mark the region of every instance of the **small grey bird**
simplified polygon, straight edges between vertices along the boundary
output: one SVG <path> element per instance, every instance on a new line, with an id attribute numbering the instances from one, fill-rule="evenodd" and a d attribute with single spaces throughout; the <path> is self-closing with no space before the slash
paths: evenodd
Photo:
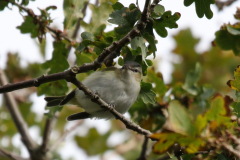
<path id="1" fill-rule="evenodd" d="M 124 63 L 122 68 L 111 67 L 100 70 L 93 73 L 81 82 L 92 91 L 97 94 L 107 103 L 113 105 L 118 112 L 122 114 L 126 113 L 132 105 L 135 102 L 140 91 L 140 84 L 142 77 L 142 70 L 141 65 L 132 61 L 128 61 Z M 71 115 L 66 119 L 69 121 L 89 118 L 106 119 L 115 118 L 112 114 L 103 109 L 97 104 L 91 101 L 89 97 L 84 94 L 85 93 L 77 88 L 71 92 L 66 96 L 52 97 L 44 97 L 47 102 L 47 106 L 65 105 L 75 105 L 83 108 L 86 112 L 82 112 Z"/>

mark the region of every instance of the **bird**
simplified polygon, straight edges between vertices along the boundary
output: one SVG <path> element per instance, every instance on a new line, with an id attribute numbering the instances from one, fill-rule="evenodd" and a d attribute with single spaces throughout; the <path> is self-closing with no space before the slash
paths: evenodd
<path id="1" fill-rule="evenodd" d="M 140 64 L 136 62 L 132 61 L 126 61 L 121 68 L 113 67 L 109 67 L 95 72 L 91 74 L 81 82 L 87 87 L 94 93 L 96 94 L 117 111 L 122 114 L 126 113 L 136 100 L 140 91 L 140 85 L 142 78 L 142 68 Z M 76 88 L 67 95 L 65 96 L 53 96 L 44 98 L 47 102 L 47 107 L 59 105 L 75 105 L 80 107 L 85 110 L 84 112 L 76 113 L 67 117 L 67 121 L 77 120 L 90 118 L 101 119 L 106 119 L 106 120 L 114 118 L 114 115 L 102 108 L 96 103 L 92 102 L 89 96 L 85 95 L 84 92 Z"/>

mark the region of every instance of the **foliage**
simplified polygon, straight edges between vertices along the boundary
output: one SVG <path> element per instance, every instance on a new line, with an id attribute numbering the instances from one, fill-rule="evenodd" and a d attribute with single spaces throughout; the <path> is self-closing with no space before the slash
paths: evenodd
<path id="1" fill-rule="evenodd" d="M 181 30 L 173 38 L 177 45 L 172 51 L 181 59 L 181 63 L 174 63 L 171 83 L 166 85 L 163 80 L 162 74 L 154 67 L 156 62 L 149 57 L 156 57 L 157 45 L 156 36 L 167 37 L 168 33 L 166 28 L 173 29 L 178 28 L 177 22 L 181 16 L 179 12 L 165 11 L 164 6 L 157 4 L 146 23 L 146 27 L 127 44 L 117 48 L 118 65 L 123 65 L 125 61 L 135 61 L 142 65 L 143 75 L 144 76 L 138 98 L 129 111 L 132 120 L 143 128 L 152 132 L 151 138 L 158 141 L 153 146 L 153 152 L 149 154 L 149 159 L 157 159 L 167 154 L 177 157 L 179 152 L 184 160 L 202 157 L 206 159 L 227 159 L 240 158 L 232 151 L 238 151 L 240 145 L 239 140 L 240 94 L 240 74 L 239 59 L 232 54 L 239 56 L 240 24 L 225 24 L 215 33 L 216 37 L 212 47 L 204 53 L 197 53 L 195 46 L 201 41 L 193 36 L 190 29 Z M 35 78 L 45 74 L 52 74 L 65 71 L 73 64 L 81 65 L 92 62 L 108 47 L 125 36 L 136 27 L 141 17 L 141 11 L 137 3 L 126 6 L 115 0 L 102 0 L 97 4 L 92 4 L 87 1 L 71 0 L 64 0 L 63 4 L 64 16 L 64 31 L 53 29 L 51 32 L 54 38 L 52 55 L 50 60 L 45 60 L 46 35 L 50 30 L 47 26 L 54 22 L 50 14 L 50 9 L 55 10 L 56 6 L 50 6 L 44 9 L 40 9 L 40 15 L 34 15 L 28 10 L 28 16 L 23 16 L 24 22 L 17 27 L 21 34 L 28 34 L 34 39 L 38 38 L 38 47 L 41 52 L 41 57 L 45 61 L 41 63 L 28 63 L 25 68 L 20 65 L 21 58 L 18 54 L 9 53 L 5 72 L 10 83 L 14 83 Z M 13 93 L 20 111 L 29 127 L 37 127 L 43 135 L 45 120 L 58 117 L 53 133 L 61 134 L 66 133 L 66 117 L 83 110 L 74 106 L 57 106 L 50 108 L 46 107 L 45 117 L 38 119 L 39 115 L 31 110 L 33 102 L 29 97 L 36 92 L 38 96 L 59 96 L 67 94 L 74 88 L 64 80 L 60 80 L 42 84 L 36 88 L 27 88 Z M 102 156 L 112 150 L 127 159 L 136 159 L 141 152 L 140 137 L 131 131 L 124 133 L 125 139 L 117 146 L 112 146 L 107 143 L 112 135 L 121 133 L 127 130 L 119 121 L 111 120 L 111 129 L 104 133 L 99 133 L 97 129 L 90 127 L 86 135 L 74 135 L 74 140 L 78 147 L 84 150 L 88 156 Z M 12 141 L 17 131 L 7 109 L 7 103 L 3 103 L 0 108 L 0 119 L 1 127 L 0 138 L 9 141 L 8 146 L 1 143 L 0 147 L 20 153 L 20 148 L 13 145 Z M 215 0 L 184 0 L 184 5 L 188 6 L 195 2 L 197 16 L 201 18 L 205 15 L 210 20 L 213 15 L 210 6 Z M 77 40 L 70 40 L 65 37 L 71 37 L 77 28 L 78 24 L 84 29 Z M 84 8 L 87 4 L 92 13 L 90 22 L 84 21 Z M 15 1 L 0 1 L 0 11 L 5 11 L 11 2 L 14 6 Z M 52 159 L 62 159 L 61 154 L 57 151 L 53 151 L 49 154 Z M 71 48 L 75 50 L 76 60 L 72 61 L 68 59 Z M 78 74 L 77 79 L 82 80 L 94 71 Z M 114 24 L 115 28 L 109 31 L 104 30 L 109 23 Z M 28 6 L 30 0 L 22 0 L 21 5 Z M 231 95 L 232 89 L 236 90 L 235 96 Z M 206 155 L 201 155 L 200 151 L 207 151 Z M 50 143 L 56 143 L 55 136 Z M 234 17 L 239 20 L 239 12 Z M 229 80 L 233 75 L 234 67 L 234 80 Z M 25 12 L 22 7 L 19 12 Z M 227 52 L 222 50 L 233 50 Z M 107 67 L 103 64 L 102 68 Z"/>

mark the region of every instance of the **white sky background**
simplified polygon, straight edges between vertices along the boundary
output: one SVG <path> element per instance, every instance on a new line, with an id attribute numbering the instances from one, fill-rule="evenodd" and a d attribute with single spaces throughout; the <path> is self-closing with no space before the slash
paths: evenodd
<path id="1" fill-rule="evenodd" d="M 163 73 L 164 81 L 166 82 L 170 82 L 171 78 L 170 74 L 172 70 L 172 64 L 174 55 L 170 51 L 175 47 L 175 43 L 171 35 L 176 35 L 181 29 L 191 28 L 194 36 L 201 39 L 200 43 L 196 46 L 196 50 L 201 53 L 207 50 L 211 45 L 211 41 L 215 38 L 214 34 L 220 27 L 224 23 L 235 23 L 236 21 L 233 16 L 236 11 L 236 7 L 240 5 L 240 1 L 235 2 L 231 6 L 226 8 L 222 11 L 218 12 L 216 5 L 211 5 L 211 8 L 214 14 L 213 18 L 209 20 L 204 17 L 200 20 L 195 13 L 195 5 L 191 5 L 190 7 L 185 7 L 183 4 L 183 0 L 164 0 L 159 3 L 164 6 L 166 11 L 171 9 L 172 13 L 177 12 L 181 12 L 181 17 L 177 22 L 179 28 L 175 29 L 168 29 L 168 38 L 162 38 L 157 35 L 155 35 L 158 41 L 157 48 L 157 58 L 161 58 L 161 62 L 159 65 L 159 70 Z M 8 52 L 14 53 L 18 52 L 22 60 L 21 63 L 24 66 L 28 62 L 44 62 L 41 58 L 40 53 L 36 44 L 30 36 L 30 34 L 21 34 L 19 29 L 15 28 L 23 23 L 23 19 L 19 13 L 17 7 L 12 7 L 12 10 L 6 9 L 2 12 L 0 12 L 0 67 L 5 69 Z M 86 120 L 82 126 L 80 127 L 66 139 L 65 144 L 60 150 L 60 153 L 66 158 L 73 155 L 76 159 L 82 157 L 81 159 L 89 159 L 86 155 L 83 150 L 79 150 L 75 143 L 73 142 L 72 138 L 75 134 L 79 134 L 83 135 L 88 133 L 86 128 L 96 127 L 100 133 L 105 133 L 109 128 L 111 124 L 107 121 Z M 33 9 L 36 14 L 40 14 L 37 8 L 45 8 L 48 6 L 53 5 L 57 6 L 58 10 L 51 11 L 51 16 L 54 20 L 53 26 L 58 26 L 59 30 L 63 30 L 63 0 L 37 0 L 33 2 L 30 1 L 29 8 Z M 45 104 L 43 97 L 38 97 L 32 94 L 31 98 L 35 102 L 32 109 L 43 116 Z M 50 34 L 47 34 L 46 59 L 51 59 L 53 49 L 52 44 L 53 39 Z M 114 145 L 122 142 L 115 141 L 121 139 L 119 136 L 124 137 L 125 135 L 116 132 L 115 136 L 109 138 L 108 143 L 112 145 L 111 141 L 114 141 Z M 34 138 L 40 142 L 39 137 L 35 135 L 39 132 L 37 128 L 31 127 L 30 131 Z M 135 3 L 137 0 L 120 0 L 120 2 L 127 6 L 131 3 Z M 22 145 L 18 134 L 14 139 L 14 144 L 17 146 Z M 140 9 L 142 9 L 145 1 L 143 0 L 139 0 Z M 25 148 L 23 148 L 23 156 L 27 157 L 27 152 Z M 67 126 L 66 128 L 70 128 L 75 123 L 71 122 Z M 109 152 L 103 157 L 107 157 L 113 154 L 113 152 Z M 100 158 L 97 156 L 91 158 L 91 160 L 96 160 Z M 118 156 L 113 156 L 117 159 L 123 159 Z M 87 15 L 91 12 L 87 9 Z M 114 27 L 111 26 L 106 29 L 110 29 Z M 94 0 L 90 1 L 94 4 Z M 85 20 L 89 20 L 88 16 Z"/>

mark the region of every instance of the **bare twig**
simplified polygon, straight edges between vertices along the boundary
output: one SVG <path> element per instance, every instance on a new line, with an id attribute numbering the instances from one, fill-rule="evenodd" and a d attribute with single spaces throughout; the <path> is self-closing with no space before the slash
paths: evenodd
<path id="1" fill-rule="evenodd" d="M 71 133 L 73 131 L 79 126 L 83 123 L 83 120 L 79 120 L 75 125 L 68 130 L 66 130 L 62 136 L 49 148 L 49 152 L 53 151 L 59 144 L 60 143 L 65 139 L 67 135 Z"/>
<path id="2" fill-rule="evenodd" d="M 21 156 L 14 153 L 12 153 L 4 149 L 0 148 L 0 157 L 4 157 L 8 158 L 12 160 L 28 160 L 28 159 L 21 157 Z"/>
<path id="3" fill-rule="evenodd" d="M 140 156 L 137 160 L 147 160 L 146 154 L 148 141 L 149 138 L 145 136 L 144 142 L 142 146 L 142 150 Z"/>
<path id="4" fill-rule="evenodd" d="M 75 29 L 73 33 L 72 37 L 74 40 L 77 36 L 78 32 L 80 28 L 80 22 L 82 21 L 86 14 L 86 10 L 89 3 L 88 1 L 86 4 L 85 2 L 85 4 L 81 12 L 82 12 L 83 16 L 82 18 L 78 18 L 78 21 L 77 21 Z"/>
<path id="5" fill-rule="evenodd" d="M 45 125 L 44 131 L 42 144 L 40 150 L 41 150 L 40 152 L 46 153 L 48 151 L 50 136 L 52 130 L 55 124 L 57 119 L 58 113 L 55 113 L 54 117 L 50 119 L 47 119 Z"/>
<path id="6" fill-rule="evenodd" d="M 19 110 L 16 102 L 12 94 L 13 93 L 5 93 L 4 96 L 6 100 L 7 105 L 6 106 L 8 109 L 15 124 L 20 134 L 21 134 L 22 140 L 25 145 L 29 151 L 30 153 L 35 147 L 36 149 L 37 144 L 34 142 L 29 134 L 28 129 L 28 127 Z M 8 82 L 5 74 L 3 70 L 1 68 L 0 70 L 0 84 L 2 85 L 6 85 Z"/>

